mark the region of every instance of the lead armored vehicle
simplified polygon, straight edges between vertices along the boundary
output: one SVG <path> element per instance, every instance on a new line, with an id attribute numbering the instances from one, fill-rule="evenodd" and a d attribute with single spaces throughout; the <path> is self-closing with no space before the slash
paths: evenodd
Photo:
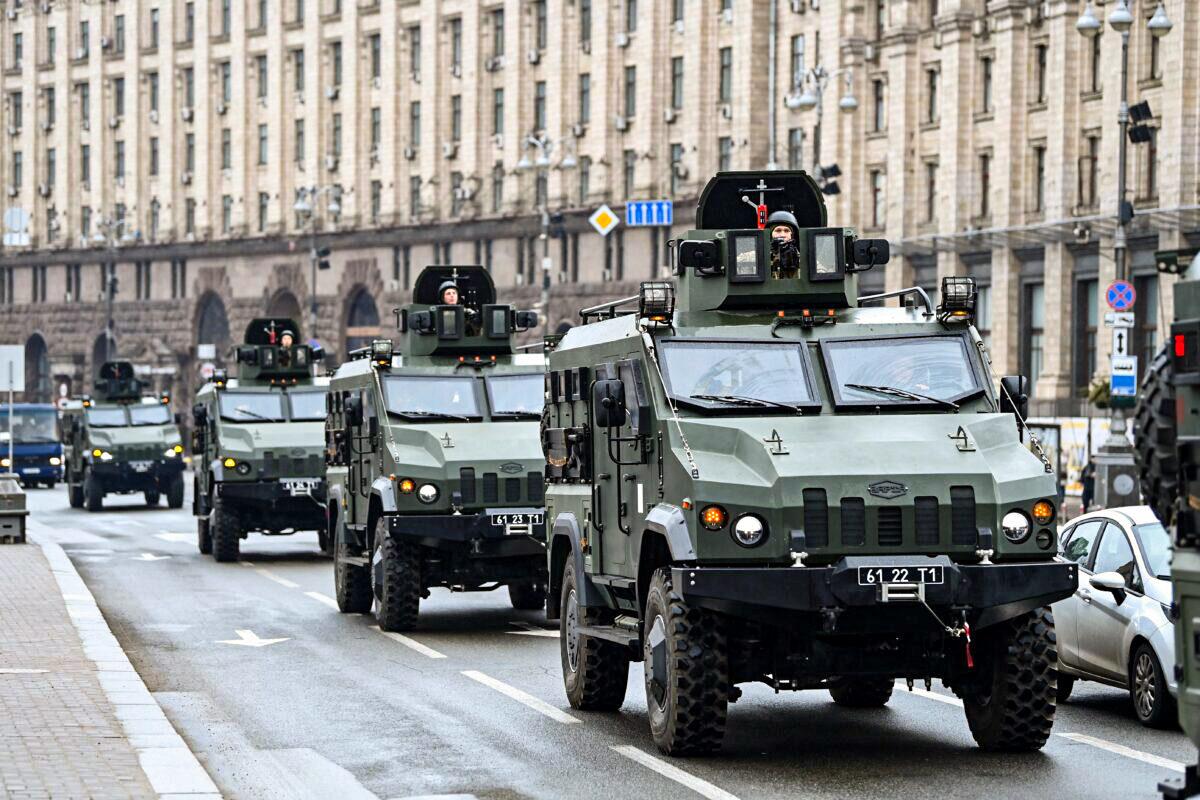
<path id="1" fill-rule="evenodd" d="M 130 362 L 110 361 L 100 367 L 92 394 L 69 400 L 62 411 L 65 469 L 70 505 L 75 508 L 85 507 L 89 511 L 100 511 L 105 495 L 142 493 L 147 505 L 156 506 L 165 493 L 170 508 L 181 508 L 184 496 L 183 474 L 184 466 L 182 439 L 175 416 L 171 413 L 169 394 L 154 395 L 146 393 Z"/>
<path id="2" fill-rule="evenodd" d="M 486 591 L 507 585 L 512 605 L 521 610 L 542 608 L 546 580 L 543 461 L 537 438 L 543 402 L 544 356 L 515 350 L 514 334 L 537 325 L 537 315 L 497 303 L 489 272 L 478 266 L 441 266 L 425 268 L 415 282 L 412 305 L 397 311 L 399 346 L 379 339 L 341 365 L 331 379 L 328 430 L 329 525 L 336 544 L 334 567 L 337 602 L 342 613 L 369 613 L 373 604 L 381 630 L 409 630 L 417 624 L 420 601 L 434 586 L 456 591 Z"/>
<path id="3" fill-rule="evenodd" d="M 972 279 L 947 278 L 936 309 L 919 288 L 859 298 L 857 273 L 888 261 L 887 241 L 857 239 L 851 229 L 830 226 L 818 186 L 804 172 L 726 173 L 711 179 L 698 202 L 697 228 L 672 245 L 675 281 L 644 283 L 638 296 L 582 311 L 585 324 L 568 331 L 549 357 L 542 439 L 548 466 L 550 617 L 560 619 L 562 672 L 569 703 L 579 709 L 616 710 L 624 700 L 630 661 L 643 661 L 651 735 L 669 755 L 719 750 L 738 683 L 760 682 L 779 690 L 825 689 L 842 706 L 883 706 L 896 680 L 941 681 L 963 700 L 970 730 L 984 749 L 1032 750 L 1045 744 L 1056 712 L 1056 649 L 1050 603 L 1073 593 L 1077 568 L 1056 558 L 1055 481 L 1048 464 L 1022 445 L 1017 417 L 1025 400 L 1023 378 L 1005 378 L 998 397 L 983 342 L 971 322 L 976 294 Z M 903 299 L 901 307 L 878 307 L 887 296 Z"/>
<path id="4" fill-rule="evenodd" d="M 313 366 L 322 356 L 321 350 L 300 342 L 297 323 L 285 318 L 258 318 L 248 323 L 243 344 L 235 348 L 238 373 L 235 379 L 221 369 L 198 391 L 193 411 L 194 486 L 193 514 L 197 517 L 198 550 L 222 562 L 238 560 L 241 540 L 254 530 L 269 535 L 286 535 L 302 530 L 317 530 L 322 551 L 326 551 L 325 529 L 324 427 L 327 379 L 313 377 Z"/>

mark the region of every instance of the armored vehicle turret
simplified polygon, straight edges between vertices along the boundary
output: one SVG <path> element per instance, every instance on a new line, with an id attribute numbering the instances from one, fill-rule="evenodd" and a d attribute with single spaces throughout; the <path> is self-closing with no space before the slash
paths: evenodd
<path id="1" fill-rule="evenodd" d="M 146 393 L 142 382 L 135 376 L 132 364 L 124 361 L 110 361 L 101 365 L 91 394 L 69 400 L 62 411 L 65 469 L 69 500 L 72 507 L 85 507 L 90 511 L 99 511 L 107 494 L 143 493 L 147 505 L 158 505 L 161 494 L 166 494 L 169 507 L 178 509 L 183 503 L 184 450 L 176 418 L 171 414 L 169 394 L 154 395 Z"/>
<path id="2" fill-rule="evenodd" d="M 257 318 L 247 325 L 243 343 L 234 349 L 237 368 L 236 378 L 219 369 L 198 392 L 193 412 L 194 489 L 193 512 L 197 519 L 198 549 L 220 561 L 238 560 L 241 540 L 254 530 L 269 535 L 289 534 L 303 530 L 317 530 L 321 551 L 327 551 L 325 514 L 324 433 L 326 378 L 313 378 L 313 369 L 323 352 L 301 342 L 299 326 L 290 318 Z"/>
<path id="3" fill-rule="evenodd" d="M 458 591 L 485 591 L 506 585 L 515 608 L 542 608 L 546 578 L 542 459 L 537 432 L 543 404 L 544 357 L 539 353 L 520 352 L 514 345 L 515 334 L 537 325 L 537 315 L 496 302 L 491 276 L 480 266 L 438 266 L 425 268 L 415 282 L 412 305 L 397 311 L 398 347 L 390 339 L 378 340 L 338 368 L 331 380 L 327 440 L 331 535 L 336 542 L 334 569 L 338 607 L 344 612 L 368 613 L 373 605 L 382 630 L 408 630 L 417 623 L 420 599 L 436 586 Z"/>
<path id="4" fill-rule="evenodd" d="M 718 750 L 737 684 L 759 680 L 779 690 L 825 689 L 843 706 L 883 706 L 896 680 L 942 681 L 963 699 L 970 729 L 981 746 L 992 749 L 1039 749 L 1049 736 L 1055 710 L 1056 661 L 1051 603 L 1074 592 L 1078 568 L 1056 558 L 1055 481 L 1048 464 L 1020 441 L 1025 380 L 1006 377 L 997 395 L 984 342 L 971 323 L 977 293 L 970 278 L 946 278 L 937 308 L 919 288 L 859 297 L 857 274 L 888 262 L 889 243 L 829 225 L 820 190 L 805 172 L 728 173 L 713 177 L 700 197 L 696 229 L 672 244 L 674 281 L 642 283 L 640 295 L 582 311 L 584 325 L 568 331 L 549 357 L 542 435 L 548 478 L 550 617 L 560 619 L 563 674 L 568 700 L 576 708 L 615 710 L 623 703 L 630 660 L 644 661 L 650 729 L 658 748 L 674 755 Z"/>

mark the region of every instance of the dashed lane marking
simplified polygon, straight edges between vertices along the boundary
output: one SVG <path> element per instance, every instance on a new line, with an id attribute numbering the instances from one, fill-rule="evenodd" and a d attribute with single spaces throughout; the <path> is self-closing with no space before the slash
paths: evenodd
<path id="1" fill-rule="evenodd" d="M 411 638 L 395 632 L 384 631 L 376 626 L 373 629 L 386 637 L 403 645 L 429 658 L 436 659 L 446 658 L 445 655 Z"/>
<path id="2" fill-rule="evenodd" d="M 177 542 L 181 543 L 194 541 L 196 535 L 191 533 L 170 532 L 154 534 L 158 538 L 170 542 Z"/>
<path id="3" fill-rule="evenodd" d="M 313 591 L 307 591 L 305 595 L 334 609 L 337 610 L 338 606 L 335 599 L 321 593 Z"/>
<path id="4" fill-rule="evenodd" d="M 291 589 L 299 588 L 299 584 L 277 575 L 268 569 L 262 568 L 256 568 L 256 573 L 278 584 Z"/>
<path id="5" fill-rule="evenodd" d="M 559 631 L 556 629 L 539 628 L 529 623 L 521 621 L 513 621 L 509 624 L 521 630 L 511 630 L 505 632 L 509 634 L 550 638 L 559 638 Z"/>
<path id="6" fill-rule="evenodd" d="M 565 724 L 574 724 L 582 721 L 545 702 L 523 691 L 478 671 L 468 670 L 461 673 L 465 676 L 490 688 L 530 708 L 555 721 Z M 726 798 L 732 798 L 731 794 L 722 796 Z"/>
<path id="7" fill-rule="evenodd" d="M 613 745 L 612 749 L 621 755 L 640 764 L 664 777 L 677 783 L 710 800 L 739 800 L 736 796 L 712 784 L 665 761 L 650 755 L 631 745 Z"/>

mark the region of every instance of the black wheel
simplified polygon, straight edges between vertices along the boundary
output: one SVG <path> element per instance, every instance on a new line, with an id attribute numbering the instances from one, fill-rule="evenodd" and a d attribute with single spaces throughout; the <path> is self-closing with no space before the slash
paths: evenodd
<path id="1" fill-rule="evenodd" d="M 1042 748 L 1050 734 L 1055 714 L 1058 673 L 1055 629 L 1051 609 L 1042 608 L 985 629 L 973 642 L 978 682 L 963 693 L 964 708 L 971 732 L 980 748 L 993 751 L 1033 751 Z"/>
<path id="2" fill-rule="evenodd" d="M 596 610 L 579 606 L 574 563 L 569 559 L 564 571 L 560 601 L 560 653 L 565 689 L 571 706 L 576 709 L 600 711 L 616 711 L 623 703 L 627 689 L 630 658 L 629 654 L 617 644 L 583 635 L 579 631 L 579 627 L 599 622 Z"/>
<path id="3" fill-rule="evenodd" d="M 1177 717 L 1175 701 L 1169 693 L 1166 678 L 1158 659 L 1153 650 L 1147 643 L 1142 641 L 1134 651 L 1129 667 L 1130 677 L 1130 694 L 1135 713 L 1142 724 L 1148 727 L 1157 728 L 1171 727 L 1176 723 Z"/>
<path id="4" fill-rule="evenodd" d="M 336 542 L 334 548 L 334 571 L 336 599 L 340 613 L 351 613 L 366 614 L 371 612 L 373 599 L 369 567 L 347 563 L 344 559 L 346 546 L 341 542 Z"/>
<path id="5" fill-rule="evenodd" d="M 1057 704 L 1065 704 L 1069 699 L 1076 681 L 1075 677 L 1066 675 L 1059 670 L 1056 693 L 1056 700 Z"/>
<path id="6" fill-rule="evenodd" d="M 46 488 L 49 490 L 53 490 L 56 486 L 56 481 L 50 480 L 45 483 Z"/>
<path id="7" fill-rule="evenodd" d="M 407 631 L 416 627 L 421 596 L 420 556 L 416 546 L 390 536 L 386 519 L 381 517 L 375 528 L 375 546 L 378 557 L 372 559 L 374 574 L 375 615 L 381 631 Z"/>
<path id="8" fill-rule="evenodd" d="M 1177 426 L 1175 416 L 1175 390 L 1173 384 L 1172 354 L 1164 347 L 1153 360 L 1142 383 L 1133 423 L 1135 454 L 1138 466 L 1142 495 L 1165 525 L 1172 525 L 1175 513 L 1175 502 L 1179 495 L 1178 474 L 1178 461 L 1176 453 Z"/>
<path id="9" fill-rule="evenodd" d="M 210 528 L 210 520 L 205 517 L 197 517 L 197 542 L 199 552 L 204 555 L 210 555 L 213 551 L 213 540 Z"/>
<path id="10" fill-rule="evenodd" d="M 646 689 L 651 733 L 656 745 L 665 754 L 679 756 L 711 753 L 721 749 L 731 688 L 725 637 L 720 618 L 711 612 L 689 606 L 673 588 L 669 570 L 661 567 L 654 575 L 648 592 L 643 629 Z"/>
<path id="11" fill-rule="evenodd" d="M 86 508 L 89 512 L 94 512 L 102 509 L 103 496 L 103 492 L 98 481 L 89 469 L 85 474 L 83 485 L 83 489 L 84 501 Z"/>
<path id="12" fill-rule="evenodd" d="M 834 702 L 839 705 L 854 708 L 881 708 L 887 704 L 892 694 L 894 682 L 888 679 L 842 678 L 832 678 L 828 683 L 829 692 Z"/>
<path id="13" fill-rule="evenodd" d="M 514 609 L 521 610 L 539 610 L 544 609 L 546 601 L 546 594 L 543 588 L 537 584 L 509 584 L 507 588 L 511 603 Z"/>
<path id="14" fill-rule="evenodd" d="M 147 491 L 143 493 L 145 501 L 148 506 L 157 506 L 160 501 L 160 493 L 157 491 Z"/>
<path id="15" fill-rule="evenodd" d="M 237 561 L 239 557 L 241 532 L 237 515 L 220 500 L 216 498 L 210 518 L 210 529 L 213 542 L 212 548 L 214 557 L 217 562 L 230 562 Z"/>
<path id="16" fill-rule="evenodd" d="M 173 477 L 168 485 L 166 493 L 168 507 L 172 509 L 178 509 L 182 507 L 184 502 L 184 482 L 181 474 Z"/>
<path id="17" fill-rule="evenodd" d="M 69 475 L 67 479 L 68 489 L 68 498 L 70 507 L 78 509 L 83 507 L 84 503 L 84 493 L 82 484 L 72 482 L 71 478 Z"/>

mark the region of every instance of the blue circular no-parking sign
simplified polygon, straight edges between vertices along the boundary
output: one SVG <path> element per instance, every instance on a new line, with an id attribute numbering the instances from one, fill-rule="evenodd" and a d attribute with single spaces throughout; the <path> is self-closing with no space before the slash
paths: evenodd
<path id="1" fill-rule="evenodd" d="M 1106 289 L 1106 301 L 1110 308 L 1118 312 L 1127 311 L 1133 307 L 1136 299 L 1136 292 L 1134 287 L 1130 282 L 1123 280 L 1114 280 Z"/>

